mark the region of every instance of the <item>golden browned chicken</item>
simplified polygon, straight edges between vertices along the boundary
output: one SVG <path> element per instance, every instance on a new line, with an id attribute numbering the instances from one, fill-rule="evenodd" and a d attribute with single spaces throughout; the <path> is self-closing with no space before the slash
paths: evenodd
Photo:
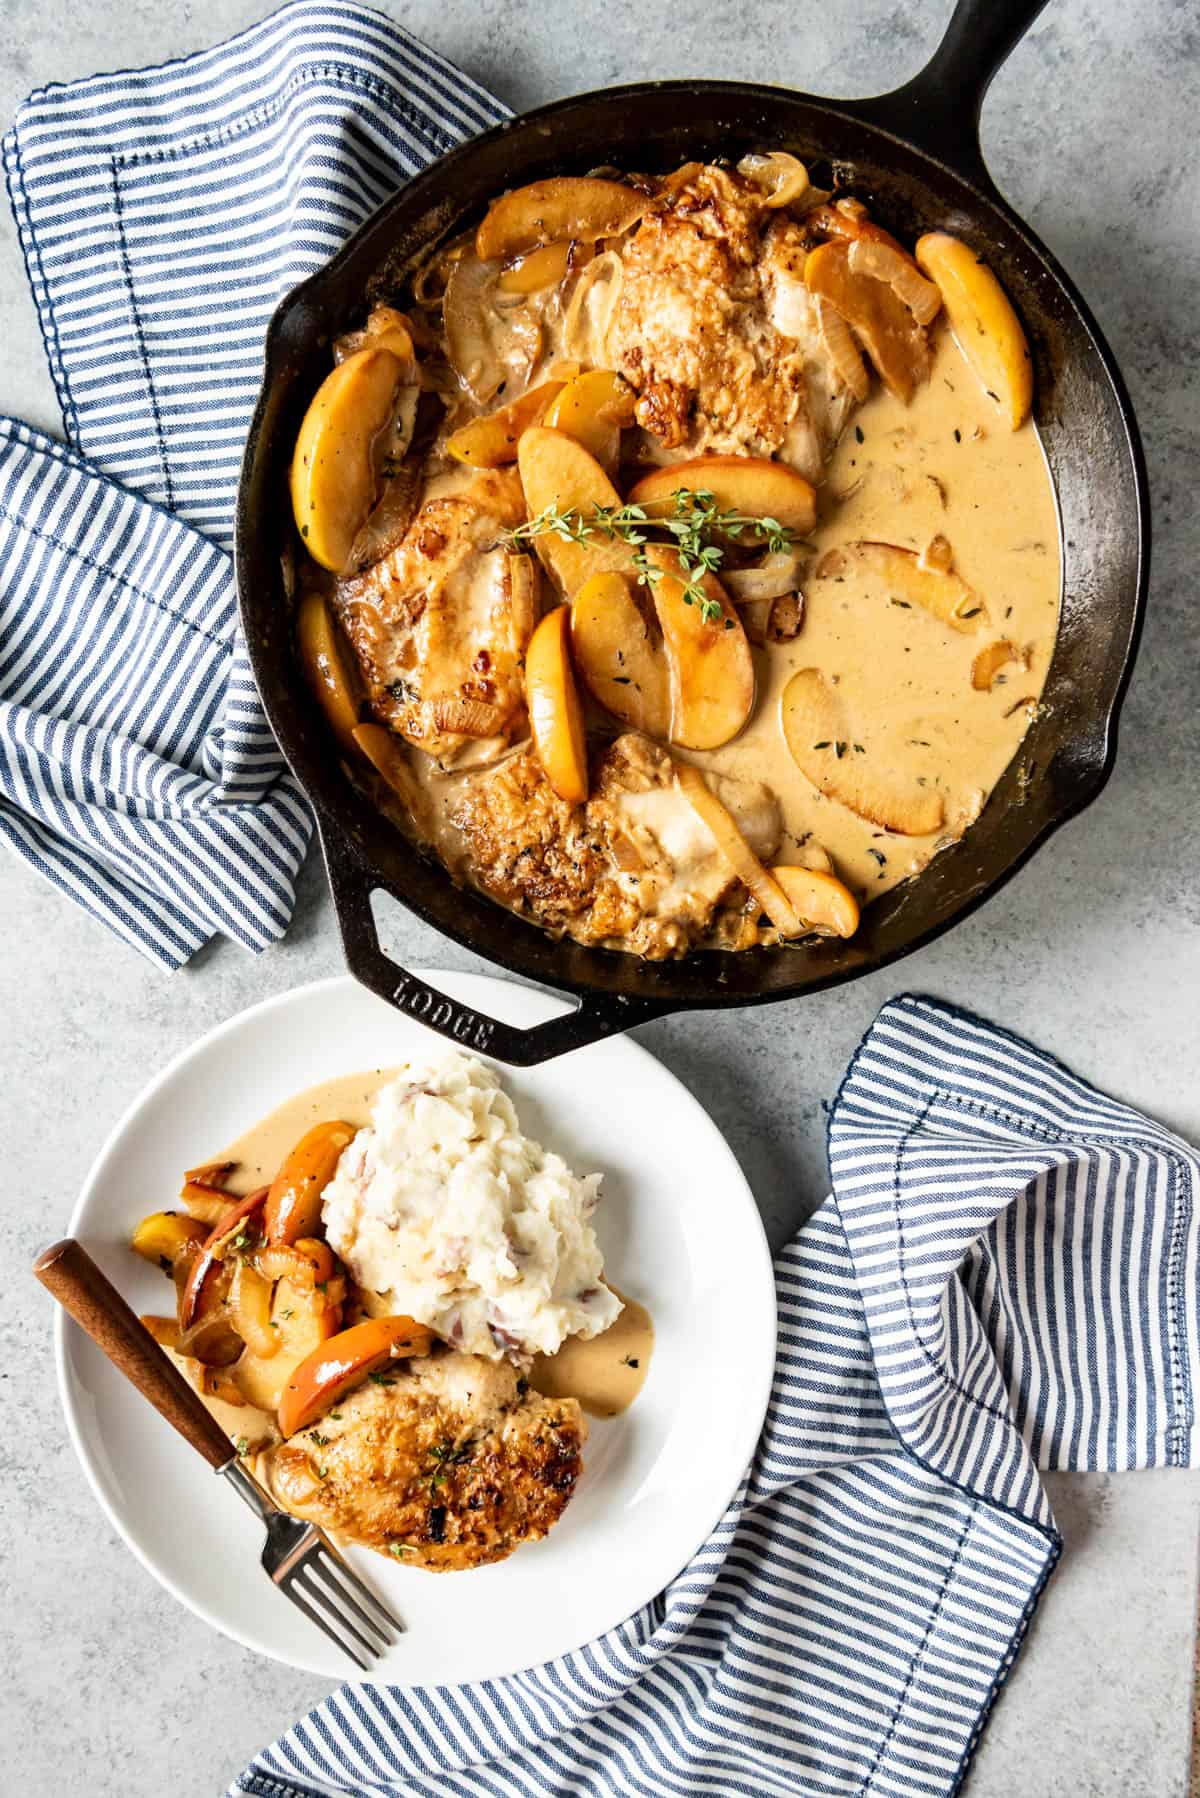
<path id="1" fill-rule="evenodd" d="M 536 593 L 517 577 L 533 567 L 525 557 L 519 570 L 498 541 L 503 530 L 525 519 L 520 480 L 509 468 L 432 481 L 420 508 L 400 544 L 361 576 L 338 583 L 336 607 L 363 674 L 372 709 L 379 720 L 431 755 L 449 759 L 469 740 L 511 740 L 525 727 L 522 658 L 536 620 Z"/>
<path id="2" fill-rule="evenodd" d="M 512 1364 L 448 1351 L 404 1364 L 404 1368 L 357 1389 L 312 1426 L 256 1456 L 256 1474 L 284 1508 L 341 1536 L 413 1564 L 436 1570 L 463 1570 L 505 1558 L 524 1542 L 541 1539 L 560 1518 L 581 1473 L 586 1424 L 576 1399 L 547 1399 L 532 1391 Z"/>
<path id="3" fill-rule="evenodd" d="M 592 770 L 592 796 L 584 806 L 570 806 L 555 795 L 533 750 L 522 752 L 463 784 L 451 816 L 470 878 L 512 909 L 531 912 L 544 926 L 592 944 L 616 941 L 652 960 L 681 954 L 712 929 L 718 909 L 738 883 L 714 839 L 676 784 L 671 756 L 643 736 L 628 732 L 602 750 Z M 761 783 L 715 777 L 712 784 L 758 855 L 769 859 L 778 845 L 782 827 L 776 797 Z"/>
<path id="4" fill-rule="evenodd" d="M 608 328 L 603 358 L 638 390 L 636 415 L 658 457 L 667 462 L 711 452 L 781 458 L 816 482 L 854 400 L 829 355 L 803 285 L 802 228 L 766 209 L 762 190 L 728 170 L 699 166 L 664 210 L 647 216 L 622 249 L 620 289 Z"/>

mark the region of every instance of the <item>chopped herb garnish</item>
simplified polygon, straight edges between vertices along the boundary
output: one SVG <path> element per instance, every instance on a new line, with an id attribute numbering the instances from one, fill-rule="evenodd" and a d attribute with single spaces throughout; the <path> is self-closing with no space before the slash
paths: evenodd
<path id="1" fill-rule="evenodd" d="M 249 1448 L 249 1442 L 247 1437 L 243 1436 L 237 1439 L 235 1444 L 236 1452 L 239 1457 L 244 1457 L 248 1454 Z"/>
<path id="2" fill-rule="evenodd" d="M 865 747 L 860 743 L 855 742 L 852 746 L 855 753 L 862 754 L 866 753 Z"/>
<path id="3" fill-rule="evenodd" d="M 861 445 L 865 442 L 865 438 L 864 433 L 860 425 L 855 424 L 855 435 L 857 443 Z"/>
<path id="4" fill-rule="evenodd" d="M 911 609 L 911 603 L 898 598 L 892 597 L 890 600 L 890 604 L 895 607 L 902 609 Z"/>
<path id="5" fill-rule="evenodd" d="M 635 1369 L 639 1369 L 639 1362 L 638 1358 L 628 1355 L 622 1359 L 621 1365 Z"/>
<path id="6" fill-rule="evenodd" d="M 397 1558 L 402 1558 L 408 1555 L 412 1555 L 416 1552 L 414 1548 L 407 1544 L 393 1542 L 388 1544 L 388 1552 Z"/>
<path id="7" fill-rule="evenodd" d="M 378 1371 L 371 1371 L 368 1376 L 371 1383 L 381 1386 L 392 1386 L 395 1382 L 395 1377 Z"/>
<path id="8" fill-rule="evenodd" d="M 842 759 L 845 755 L 847 746 L 845 742 L 841 741 L 837 741 L 834 746 L 837 759 Z"/>
<path id="9" fill-rule="evenodd" d="M 290 1320 L 294 1315 L 294 1309 L 289 1308 L 285 1310 L 281 1311 L 280 1315 L 283 1320 Z"/>
<path id="10" fill-rule="evenodd" d="M 831 745 L 829 740 L 824 740 L 814 744 L 812 748 L 816 751 L 828 749 Z"/>
<path id="11" fill-rule="evenodd" d="M 331 1438 L 314 1430 L 310 1434 L 310 1439 L 316 1446 L 325 1446 L 329 1444 Z"/>
<path id="12" fill-rule="evenodd" d="M 868 848 L 868 852 L 879 865 L 882 869 L 886 865 L 888 859 L 884 853 L 874 848 Z"/>
<path id="13" fill-rule="evenodd" d="M 614 684 L 628 685 L 631 684 L 630 677 L 622 676 L 616 676 L 612 677 Z"/>
<path id="14" fill-rule="evenodd" d="M 328 1414 L 331 1420 L 341 1420 L 343 1414 L 339 1411 L 330 1411 Z"/>
<path id="15" fill-rule="evenodd" d="M 962 439 L 961 429 L 955 428 L 953 433 L 956 443 L 961 443 Z"/>
<path id="16" fill-rule="evenodd" d="M 972 618 L 976 616 L 981 612 L 982 608 L 978 606 L 962 612 L 959 616 L 964 620 Z"/>
<path id="17" fill-rule="evenodd" d="M 327 1289 L 327 1281 L 315 1282 L 315 1290 L 324 1294 Z"/>

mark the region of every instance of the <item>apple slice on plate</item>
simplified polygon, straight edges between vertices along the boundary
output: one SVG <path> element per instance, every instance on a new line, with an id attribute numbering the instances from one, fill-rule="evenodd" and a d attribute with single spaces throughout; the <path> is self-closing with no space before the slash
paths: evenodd
<path id="1" fill-rule="evenodd" d="M 267 1241 L 272 1244 L 286 1244 L 317 1235 L 322 1226 L 321 1203 L 324 1190 L 334 1175 L 341 1155 L 356 1133 L 353 1127 L 334 1119 L 314 1126 L 289 1153 L 271 1185 L 265 1201 L 264 1230 Z"/>
<path id="2" fill-rule="evenodd" d="M 433 1333 L 408 1316 L 369 1318 L 321 1344 L 295 1368 L 278 1402 L 279 1428 L 286 1438 L 312 1423 L 356 1385 L 398 1359 L 428 1355 L 433 1345 Z"/>
<path id="3" fill-rule="evenodd" d="M 622 722 L 663 742 L 668 738 L 671 726 L 671 682 L 658 615 L 645 587 L 633 575 L 603 570 L 586 579 L 570 607 L 572 648 L 577 673 L 597 703 Z"/>

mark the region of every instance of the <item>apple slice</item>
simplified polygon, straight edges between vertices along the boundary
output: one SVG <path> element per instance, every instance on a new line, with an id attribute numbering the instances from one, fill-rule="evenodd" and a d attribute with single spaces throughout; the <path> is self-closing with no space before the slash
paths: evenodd
<path id="1" fill-rule="evenodd" d="M 698 768 L 686 763 L 676 763 L 676 778 L 680 789 L 715 839 L 720 854 L 783 936 L 791 937 L 803 934 L 803 927 L 782 887 L 757 858 L 733 817 L 707 784 Z"/>
<path id="2" fill-rule="evenodd" d="M 248 1345 L 232 1372 L 246 1401 L 272 1413 L 280 1406 L 288 1383 L 299 1366 L 320 1350 L 322 1344 L 334 1336 L 342 1318 L 339 1304 L 327 1302 L 326 1295 L 285 1278 L 277 1282 L 272 1296 L 269 1329 L 275 1343 L 269 1356 L 257 1353 Z"/>
<path id="3" fill-rule="evenodd" d="M 537 424 L 524 432 L 518 446 L 518 467 L 531 519 L 553 507 L 561 514 L 577 510 L 586 524 L 597 506 L 619 506 L 620 496 L 600 464 L 588 450 L 566 432 Z M 571 600 L 593 573 L 609 571 L 636 576 L 633 548 L 619 539 L 609 539 L 598 531 L 585 542 L 577 542 L 549 532 L 533 539 L 536 553 L 566 599 Z"/>
<path id="4" fill-rule="evenodd" d="M 551 379 L 488 415 L 474 419 L 454 432 L 446 442 L 447 452 L 458 461 L 473 467 L 496 468 L 517 461 L 519 441 L 524 431 L 539 421 L 566 385 L 565 381 Z"/>
<path id="5" fill-rule="evenodd" d="M 233 1267 L 226 1253 L 242 1234 L 257 1236 L 261 1212 L 269 1190 L 263 1186 L 233 1204 L 207 1235 L 190 1271 L 179 1300 L 179 1319 L 181 1328 L 186 1334 L 202 1321 L 225 1311 Z"/>
<path id="6" fill-rule="evenodd" d="M 311 557 L 326 569 L 339 574 L 346 569 L 354 541 L 375 504 L 377 479 L 374 457 L 375 444 L 392 420 L 404 371 L 402 364 L 388 348 L 365 347 L 338 364 L 322 382 L 304 417 L 296 443 L 291 468 L 291 493 L 296 526 Z"/>
<path id="7" fill-rule="evenodd" d="M 644 585 L 623 573 L 599 572 L 583 582 L 570 608 L 572 645 L 575 667 L 593 698 L 611 714 L 634 729 L 664 742 L 669 738 L 671 723 L 671 685 L 657 613 Z"/>
<path id="8" fill-rule="evenodd" d="M 849 241 L 827 242 L 807 254 L 803 276 L 810 293 L 829 302 L 842 315 L 858 337 L 888 390 L 907 404 L 917 386 L 929 376 L 930 356 L 927 338 L 908 307 L 887 282 L 851 270 Z"/>
<path id="9" fill-rule="evenodd" d="M 138 1224 L 131 1239 L 131 1247 L 146 1260 L 160 1267 L 164 1272 L 172 1273 L 176 1263 L 189 1245 L 200 1246 L 208 1239 L 208 1227 L 199 1220 L 170 1211 L 160 1211 L 147 1216 Z"/>
<path id="10" fill-rule="evenodd" d="M 713 575 L 706 576 L 703 585 L 706 600 L 720 608 L 718 616 L 706 620 L 703 606 L 685 598 L 687 575 L 674 548 L 651 545 L 645 550 L 648 560 L 663 572 L 650 589 L 664 644 L 670 673 L 671 701 L 670 742 L 696 750 L 713 749 L 729 741 L 742 729 L 754 705 L 755 675 L 752 655 L 740 617 Z"/>
<path id="11" fill-rule="evenodd" d="M 781 700 L 781 722 L 787 746 L 797 766 L 820 792 L 881 827 L 906 835 L 923 836 L 937 831 L 945 820 L 942 795 L 927 787 L 908 792 L 875 770 L 868 755 L 855 752 L 853 744 L 862 739 L 847 727 L 839 700 L 818 669 L 812 668 L 798 670 L 785 688 Z"/>
<path id="12" fill-rule="evenodd" d="M 526 699 L 534 748 L 555 793 L 568 804 L 582 805 L 588 798 L 588 767 L 584 723 L 571 660 L 569 607 L 557 606 L 542 619 L 530 641 L 526 655 Z"/>
<path id="13" fill-rule="evenodd" d="M 784 892 L 806 931 L 846 938 L 853 936 L 858 928 L 860 914 L 858 902 L 846 885 L 830 872 L 804 866 L 785 865 L 772 868 L 773 876 Z"/>
<path id="14" fill-rule="evenodd" d="M 289 1153 L 271 1185 L 265 1202 L 264 1231 L 269 1244 L 291 1244 L 300 1238 L 316 1236 L 321 1227 L 321 1199 L 325 1187 L 332 1178 L 342 1153 L 356 1134 L 355 1128 L 336 1119 L 313 1126 Z"/>
<path id="15" fill-rule="evenodd" d="M 355 664 L 324 595 L 311 589 L 300 599 L 296 622 L 297 644 L 303 670 L 341 747 L 348 752 L 352 749 L 359 716 L 359 683 Z"/>
<path id="16" fill-rule="evenodd" d="M 351 1389 L 395 1360 L 428 1355 L 434 1342 L 431 1330 L 408 1317 L 370 1318 L 335 1336 L 314 1350 L 297 1366 L 283 1389 L 278 1405 L 279 1428 L 286 1438 L 311 1424 Z"/>
<path id="17" fill-rule="evenodd" d="M 818 578 L 844 573 L 848 562 L 876 576 L 890 597 L 917 607 L 958 632 L 973 633 L 988 620 L 982 598 L 954 571 L 952 553 L 946 538 L 938 536 L 922 554 L 892 544 L 860 540 L 831 550 L 819 563 L 815 572 Z"/>
<path id="18" fill-rule="evenodd" d="M 634 392 L 621 376 L 609 370 L 591 370 L 576 377 L 563 387 L 547 409 L 544 422 L 549 427 L 562 430 L 582 444 L 610 475 L 615 471 L 620 455 L 621 431 L 634 423 Z"/>
<path id="19" fill-rule="evenodd" d="M 964 356 L 1011 429 L 1017 430 L 1029 415 L 1033 397 L 1033 369 L 1028 343 L 1018 316 L 998 279 L 970 245 L 945 233 L 935 232 L 918 239 L 915 254 L 919 266 L 940 291 L 952 332 Z"/>
<path id="20" fill-rule="evenodd" d="M 972 686 L 975 690 L 990 692 L 1001 669 L 1009 663 L 1026 660 L 1009 639 L 1001 639 L 989 645 L 977 654 L 972 664 Z"/>
<path id="21" fill-rule="evenodd" d="M 629 502 L 660 514 L 675 510 L 674 495 L 678 492 L 711 491 L 722 511 L 735 511 L 757 518 L 771 518 L 796 535 L 805 536 L 813 530 L 816 520 L 815 490 L 811 484 L 787 464 L 762 458 L 714 454 L 656 469 L 639 480 L 629 495 Z M 754 535 L 742 532 L 740 542 Z"/>
<path id="22" fill-rule="evenodd" d="M 560 177 L 538 181 L 510 191 L 492 204 L 477 231 L 475 249 L 480 261 L 509 260 L 536 247 L 563 240 L 589 243 L 624 233 L 644 215 L 652 203 L 649 196 L 623 184 L 597 177 Z"/>

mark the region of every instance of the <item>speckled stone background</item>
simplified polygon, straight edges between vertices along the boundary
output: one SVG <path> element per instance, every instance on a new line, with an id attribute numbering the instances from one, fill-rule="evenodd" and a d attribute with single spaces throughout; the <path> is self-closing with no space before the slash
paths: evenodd
<path id="1" fill-rule="evenodd" d="M 1196 473 L 1200 454 L 1200 138 L 1200 17 L 1194 0 L 1054 0 L 995 83 L 984 114 L 984 147 L 999 183 L 1084 288 L 1123 365 L 1142 421 L 1154 488 L 1156 543 L 1149 623 L 1125 715 L 1120 763 L 1107 792 L 981 914 L 898 970 L 782 1009 L 663 1022 L 639 1033 L 711 1109 L 743 1162 L 776 1242 L 824 1195 L 821 1106 L 881 1001 L 904 987 L 945 996 L 1031 1035 L 1098 1082 L 1200 1140 L 1200 814 L 1198 810 Z M 229 944 L 210 947 L 181 975 L 160 976 L 12 860 L 0 863 L 4 1303 L 0 1317 L 0 1556 L 7 1649 L 0 1698 L 2 1788 L 31 1795 L 211 1798 L 256 1748 L 323 1694 L 321 1683 L 241 1652 L 176 1606 L 122 1547 L 98 1513 L 66 1439 L 53 1383 L 49 1303 L 27 1274 L 34 1253 L 59 1232 L 100 1140 L 149 1075 L 200 1033 L 253 1001 L 338 968 L 332 920 L 317 867 L 306 869 L 296 921 L 284 945 L 256 962 Z M 1049 1481 L 1068 1548 L 969 1778 L 970 1798 L 1179 1798 L 1186 1793 L 1200 1478 L 1162 1473 Z M 924 61 L 949 11 L 948 0 L 754 0 L 690 8 L 512 0 L 383 0 L 405 24 L 518 108 L 600 84 L 669 75 L 741 76 L 849 96 L 894 86 Z M 265 12 L 265 1 L 6 0 L 0 15 L 0 120 L 33 86 L 117 66 L 151 63 L 209 44 Z M 53 431 L 60 426 L 7 209 L 0 224 L 0 406 Z M 396 940 L 415 963 L 471 965 L 470 959 L 404 918 Z"/>

